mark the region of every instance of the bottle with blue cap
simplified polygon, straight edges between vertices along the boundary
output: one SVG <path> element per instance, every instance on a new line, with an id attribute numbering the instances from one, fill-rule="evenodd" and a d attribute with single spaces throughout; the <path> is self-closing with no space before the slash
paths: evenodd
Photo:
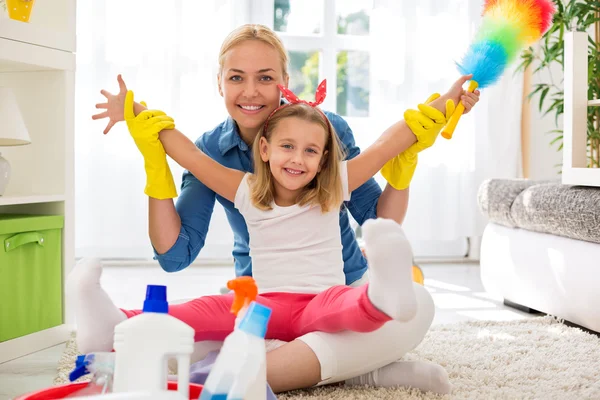
<path id="1" fill-rule="evenodd" d="M 267 307 L 252 301 L 232 333 L 226 338 L 213 367 L 204 385 L 200 400 L 265 400 L 267 395 L 266 368 L 266 349 L 264 339 L 271 314 L 271 309 Z"/>
<path id="2" fill-rule="evenodd" d="M 193 351 L 194 341 L 194 330 L 187 324 L 168 314 L 168 305 L 165 286 L 148 285 L 142 313 L 122 322 L 115 327 L 114 343 L 115 357 L 114 392 L 143 392 L 147 391 L 156 392 L 167 391 L 167 362 L 169 358 L 176 358 L 178 365 L 178 391 L 185 399 L 189 398 L 189 374 L 190 358 Z"/>

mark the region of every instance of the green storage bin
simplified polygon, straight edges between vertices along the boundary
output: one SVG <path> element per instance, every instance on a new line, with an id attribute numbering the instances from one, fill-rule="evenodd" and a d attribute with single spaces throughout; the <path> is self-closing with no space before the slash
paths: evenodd
<path id="1" fill-rule="evenodd" d="M 0 214 L 0 287 L 0 342 L 23 336 L 62 324 L 63 317 L 62 312 L 62 229 L 64 222 L 63 216 L 49 215 L 17 215 Z"/>

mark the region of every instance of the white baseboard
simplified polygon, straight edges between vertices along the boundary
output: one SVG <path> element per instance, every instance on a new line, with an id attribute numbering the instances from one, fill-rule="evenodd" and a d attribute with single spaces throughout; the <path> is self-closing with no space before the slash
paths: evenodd
<path id="1" fill-rule="evenodd" d="M 149 245 L 140 247 L 136 246 L 118 248 L 106 247 L 79 247 L 75 249 L 75 256 L 77 259 L 86 258 L 99 258 L 108 261 L 113 260 L 139 262 L 137 261 L 149 262 L 153 261 L 158 264 L 153 258 L 152 248 Z M 209 244 L 203 248 L 197 258 L 192 264 L 208 265 L 213 262 L 221 263 L 226 262 L 232 263 L 233 257 L 232 253 L 233 247 L 233 243 Z"/>
<path id="2" fill-rule="evenodd" d="M 0 342 L 0 363 L 2 363 L 66 342 L 70 337 L 71 333 L 75 327 L 67 324 L 63 324 L 58 326 L 17 338 L 9 340 L 4 342 Z"/>
<path id="3" fill-rule="evenodd" d="M 158 261 L 151 259 L 136 259 L 126 258 L 122 259 L 118 258 L 102 258 L 103 265 L 108 267 L 115 266 L 140 267 L 156 266 L 159 267 Z M 192 267 L 204 267 L 227 266 L 233 267 L 234 262 L 232 258 L 217 258 L 213 259 L 209 258 L 199 258 L 189 265 Z"/>

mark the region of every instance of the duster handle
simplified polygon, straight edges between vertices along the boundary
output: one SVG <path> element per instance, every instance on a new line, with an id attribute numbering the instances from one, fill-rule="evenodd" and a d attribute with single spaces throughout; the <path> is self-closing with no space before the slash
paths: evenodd
<path id="1" fill-rule="evenodd" d="M 442 132 L 442 136 L 446 139 L 451 139 L 454 131 L 465 109 L 464 105 L 460 101 L 455 110 L 447 124 L 444 128 Z M 472 93 L 478 86 L 477 81 L 471 80 L 468 87 L 467 91 Z"/>

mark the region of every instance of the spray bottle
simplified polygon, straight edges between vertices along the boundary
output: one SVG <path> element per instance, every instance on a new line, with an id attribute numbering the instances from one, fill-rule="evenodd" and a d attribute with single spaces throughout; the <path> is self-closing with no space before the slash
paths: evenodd
<path id="1" fill-rule="evenodd" d="M 235 325 L 237 327 L 244 316 L 251 302 L 255 300 L 258 294 L 258 289 L 254 280 L 252 277 L 242 276 L 227 282 L 227 288 L 234 291 L 234 299 L 232 304 L 231 311 L 236 316 Z"/>
<path id="2" fill-rule="evenodd" d="M 211 371 L 204 385 L 200 400 L 231 400 L 235 399 L 256 400 L 266 400 L 266 352 L 264 338 L 271 313 L 270 309 L 255 302 L 257 290 L 254 280 L 249 277 L 242 277 L 228 282 L 227 288 L 234 290 L 234 300 L 232 306 L 232 312 L 237 316 L 233 332 L 227 337 Z"/>
<path id="3" fill-rule="evenodd" d="M 112 392 L 115 360 L 115 353 L 109 352 L 98 352 L 85 355 L 79 355 L 76 360 L 75 369 L 69 374 L 69 380 L 72 382 L 85 375 L 92 374 L 92 378 L 88 385 L 66 397 L 77 397 L 106 394 Z"/>

